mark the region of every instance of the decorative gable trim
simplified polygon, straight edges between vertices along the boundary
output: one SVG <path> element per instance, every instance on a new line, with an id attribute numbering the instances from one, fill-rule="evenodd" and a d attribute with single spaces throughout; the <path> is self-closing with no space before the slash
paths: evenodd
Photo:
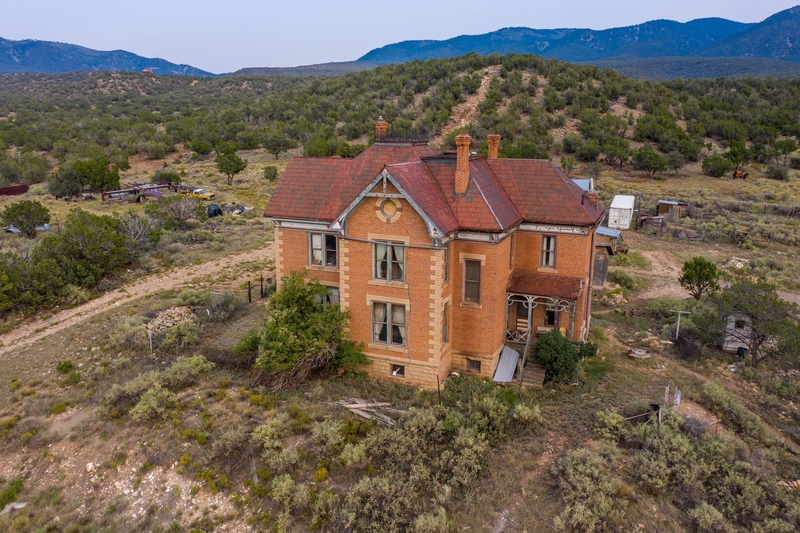
<path id="1" fill-rule="evenodd" d="M 407 201 L 422 218 L 426 225 L 431 238 L 436 239 L 442 239 L 444 234 L 413 199 L 410 194 L 402 188 L 395 178 L 384 168 L 382 172 L 377 176 L 370 183 L 336 219 L 330 227 L 332 229 L 338 231 L 342 231 L 345 226 L 346 219 L 358 206 L 365 198 L 401 198 Z M 399 194 L 387 192 L 387 183 L 391 183 L 399 192 Z M 380 184 L 382 184 L 382 192 L 373 192 L 373 189 Z"/>
<path id="2" fill-rule="evenodd" d="M 518 230 L 542 233 L 571 234 L 572 235 L 588 235 L 590 232 L 590 228 L 583 226 L 560 225 L 521 223 Z"/>

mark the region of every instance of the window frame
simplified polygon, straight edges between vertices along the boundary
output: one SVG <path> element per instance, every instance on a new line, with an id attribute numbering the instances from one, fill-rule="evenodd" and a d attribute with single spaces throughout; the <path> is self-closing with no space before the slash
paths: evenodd
<path id="1" fill-rule="evenodd" d="M 384 345 L 395 348 L 406 348 L 408 345 L 408 330 L 407 325 L 408 307 L 406 304 L 378 301 L 372 301 L 370 307 L 371 343 L 376 344 Z M 403 324 L 396 324 L 392 321 L 394 313 L 393 307 L 403 307 Z M 375 322 L 375 305 L 380 305 L 385 306 L 385 317 L 383 322 Z M 404 328 L 403 343 L 394 343 L 394 326 L 396 326 Z M 376 336 L 375 329 L 376 324 L 386 325 L 386 340 L 379 340 L 379 332 Z"/>
<path id="2" fill-rule="evenodd" d="M 444 248 L 444 271 L 443 282 L 450 282 L 450 246 Z"/>
<path id="3" fill-rule="evenodd" d="M 338 268 L 338 238 L 334 234 L 319 232 L 310 232 L 308 234 L 308 265 L 317 268 Z M 320 250 L 322 254 L 322 263 L 314 263 L 314 250 Z M 320 236 L 320 248 L 314 248 L 314 236 Z M 332 250 L 334 261 L 331 263 L 328 262 L 328 255 Z M 333 240 L 333 249 L 329 248 L 328 243 L 329 238 Z"/>
<path id="4" fill-rule="evenodd" d="M 481 372 L 481 361 L 476 359 L 466 358 L 466 370 L 470 372 L 474 372 L 479 373 Z M 476 368 L 472 367 L 476 366 Z"/>
<path id="5" fill-rule="evenodd" d="M 405 365 L 391 364 L 390 369 L 390 375 L 393 377 L 398 377 L 405 378 Z"/>
<path id="6" fill-rule="evenodd" d="M 509 237 L 510 239 L 510 251 L 509 266 L 509 270 L 512 270 L 514 267 L 514 260 L 515 238 L 515 234 L 513 234 Z"/>
<path id="7" fill-rule="evenodd" d="M 443 304 L 442 334 L 443 344 L 449 344 L 449 326 L 450 302 L 448 301 Z"/>
<path id="8" fill-rule="evenodd" d="M 542 235 L 540 265 L 543 268 L 550 268 L 555 269 L 556 267 L 557 240 L 555 235 Z M 549 243 L 553 244 L 551 248 L 546 245 Z"/>
<path id="9" fill-rule="evenodd" d="M 389 283 L 406 283 L 407 273 L 406 267 L 407 263 L 407 255 L 408 247 L 406 243 L 400 241 L 379 240 L 373 241 L 372 252 L 372 280 L 381 281 Z M 402 279 L 396 279 L 392 277 L 393 265 L 401 263 L 393 259 L 395 256 L 394 247 L 403 247 L 403 258 L 401 268 L 403 274 Z M 377 255 L 377 245 L 387 245 L 387 258 L 379 262 L 386 262 L 386 277 L 378 277 L 378 267 L 379 261 Z"/>
<path id="10" fill-rule="evenodd" d="M 462 302 L 480 306 L 481 300 L 482 268 L 482 261 L 478 259 L 465 258 L 463 262 L 464 265 L 463 270 L 462 293 Z M 468 284 L 477 284 L 477 299 L 471 299 L 467 297 L 467 288 Z M 469 264 L 476 264 L 478 271 L 478 275 L 476 280 L 467 278 Z"/>

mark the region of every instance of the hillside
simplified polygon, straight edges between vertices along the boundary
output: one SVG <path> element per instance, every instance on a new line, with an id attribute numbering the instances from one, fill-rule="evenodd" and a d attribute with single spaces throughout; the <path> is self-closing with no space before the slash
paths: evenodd
<path id="1" fill-rule="evenodd" d="M 138 72 L 149 68 L 154 74 L 167 75 L 215 76 L 213 74 L 188 65 L 178 65 L 159 58 L 146 58 L 123 50 L 107 51 L 99 51 L 75 45 L 55 42 L 28 40 L 14 41 L 0 38 L 0 73 L 34 72 L 43 73 L 60 73 L 78 71 L 127 71 Z"/>

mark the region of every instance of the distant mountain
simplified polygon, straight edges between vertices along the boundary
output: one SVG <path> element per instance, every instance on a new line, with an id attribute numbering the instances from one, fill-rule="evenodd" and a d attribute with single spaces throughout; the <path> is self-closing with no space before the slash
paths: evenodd
<path id="1" fill-rule="evenodd" d="M 760 23 L 742 32 L 724 38 L 703 50 L 701 55 L 712 56 L 766 57 L 795 62 L 800 62 L 800 6 L 796 6 L 771 16 Z"/>
<path id="2" fill-rule="evenodd" d="M 486 34 L 473 36 L 461 36 L 441 41 L 406 41 L 374 49 L 357 60 L 377 63 L 393 63 L 418 59 L 443 58 L 474 52 L 485 54 L 496 52 L 502 54 L 511 52 L 540 54 L 546 57 L 576 62 L 589 61 L 613 57 L 628 56 L 641 57 L 688 56 L 708 46 L 718 40 L 746 30 L 754 25 L 717 18 L 706 18 L 683 23 L 665 20 L 656 20 L 633 26 L 603 30 L 576 29 L 537 30 L 526 28 L 507 28 Z"/>
<path id="3" fill-rule="evenodd" d="M 419 59 L 429 59 L 459 56 L 471 52 L 475 52 L 484 55 L 496 52 L 502 55 L 511 52 L 541 54 L 553 44 L 577 30 L 571 29 L 539 30 L 527 28 L 506 28 L 486 34 L 470 36 L 465 35 L 442 41 L 430 40 L 408 41 L 387 45 L 373 50 L 356 60 L 382 64 L 397 63 Z"/>
<path id="4" fill-rule="evenodd" d="M 148 68 L 155 74 L 185 75 L 206 77 L 215 75 L 188 65 L 180 65 L 156 58 L 146 58 L 123 50 L 107 51 L 99 51 L 75 45 L 55 42 L 30 40 L 14 41 L 0 38 L 0 73 L 36 72 L 41 73 L 60 73 L 78 71 L 96 71 L 100 70 L 119 71 L 140 71 Z"/>
<path id="5" fill-rule="evenodd" d="M 711 58 L 695 57 L 676 57 L 632 58 L 605 59 L 587 62 L 593 65 L 612 68 L 626 77 L 649 80 L 666 80 L 680 78 L 715 78 L 720 77 L 737 78 L 742 77 L 765 78 L 800 78 L 800 63 L 764 58 L 742 57 L 715 57 Z"/>

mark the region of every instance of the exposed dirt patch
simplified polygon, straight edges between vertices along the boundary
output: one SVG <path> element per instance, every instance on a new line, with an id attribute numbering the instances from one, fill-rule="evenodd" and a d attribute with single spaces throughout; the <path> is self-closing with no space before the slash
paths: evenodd
<path id="1" fill-rule="evenodd" d="M 431 145 L 435 147 L 441 147 L 444 139 L 449 133 L 459 128 L 464 127 L 477 122 L 480 116 L 480 112 L 478 106 L 485 98 L 489 88 L 492 78 L 498 74 L 500 68 L 495 66 L 479 71 L 483 76 L 481 85 L 476 93 L 472 95 L 468 95 L 465 102 L 454 107 L 450 119 L 439 135 L 432 140 Z"/>

